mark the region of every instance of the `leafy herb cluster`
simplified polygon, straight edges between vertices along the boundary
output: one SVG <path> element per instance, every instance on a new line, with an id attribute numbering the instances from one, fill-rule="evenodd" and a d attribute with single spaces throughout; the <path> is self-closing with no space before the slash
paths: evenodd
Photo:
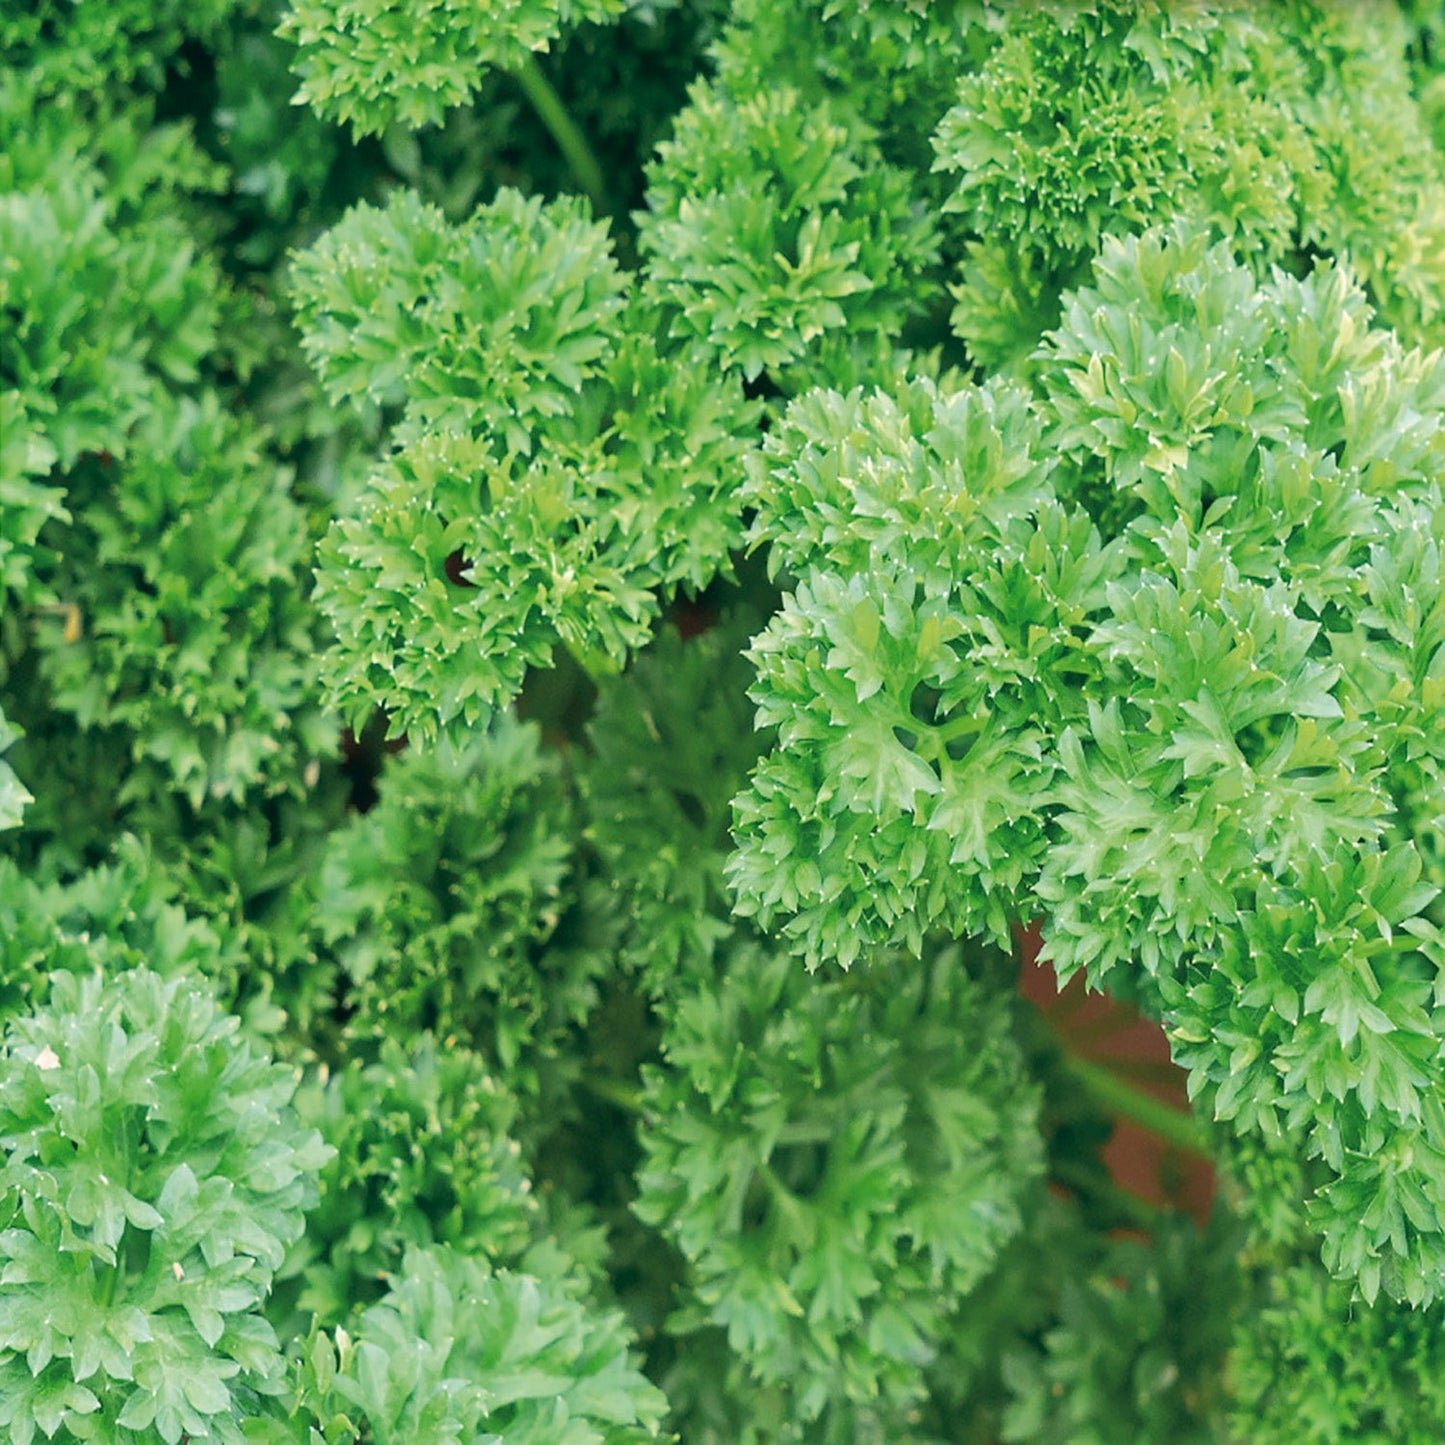
<path id="1" fill-rule="evenodd" d="M 1445 19 L 1438 4 L 923 0 L 214 0 L 192 5 L 39 1 L 0 27 L 0 1427 L 17 1441 L 772 1445 L 1437 1441 L 1445 1432 L 1445 362 Z M 1105 1057 L 1026 1000 L 1028 927 L 1060 982 L 1103 991 L 1165 1036 L 1193 1109 L 1163 1101 L 1154 1067 Z M 1126 1178 L 1114 1149 L 1130 1127 L 1213 1164 L 1212 1197 L 1188 1212 Z"/>

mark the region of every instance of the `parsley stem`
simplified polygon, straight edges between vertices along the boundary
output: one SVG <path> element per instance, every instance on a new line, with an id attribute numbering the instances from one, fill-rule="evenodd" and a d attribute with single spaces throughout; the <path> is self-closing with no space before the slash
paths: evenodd
<path id="1" fill-rule="evenodd" d="M 621 671 L 621 665 L 612 657 L 601 649 L 587 648 L 573 644 L 568 647 L 568 653 L 589 683 L 596 685 L 616 675 Z"/>
<path id="2" fill-rule="evenodd" d="M 96 1293 L 98 1303 L 106 1307 L 113 1303 L 121 1273 L 124 1266 L 123 1244 L 116 1249 L 115 1263 L 108 1266 L 101 1265 L 102 1272 L 100 1284 Z"/>
<path id="3" fill-rule="evenodd" d="M 934 726 L 934 735 L 942 746 L 973 733 L 981 732 L 986 724 L 987 719 L 981 719 L 971 712 Z"/>
<path id="4" fill-rule="evenodd" d="M 1178 1067 L 1171 1062 L 1126 1058 L 1112 1058 L 1109 1066 L 1111 1071 L 1118 1077 L 1143 1083 L 1172 1084 L 1178 1082 L 1180 1075 Z"/>
<path id="5" fill-rule="evenodd" d="M 642 1091 L 619 1080 L 588 1075 L 582 1081 L 585 1087 L 597 1097 L 628 1113 L 641 1114 L 643 1110 L 643 1096 Z"/>
<path id="6" fill-rule="evenodd" d="M 755 1174 L 758 1179 L 762 1180 L 780 1211 L 787 1215 L 796 1215 L 800 1209 L 799 1201 L 793 1192 L 786 1186 L 768 1161 L 759 1160 L 755 1167 Z"/>
<path id="7" fill-rule="evenodd" d="M 775 1144 L 783 1147 L 832 1142 L 837 1136 L 840 1127 L 837 1122 L 827 1119 L 804 1119 L 793 1121 L 783 1126 L 776 1136 Z"/>
<path id="8" fill-rule="evenodd" d="M 1106 1068 L 1065 1052 L 1061 1059 L 1063 1069 L 1089 1091 L 1097 1101 L 1112 1113 L 1131 1120 L 1181 1150 L 1208 1157 L 1208 1152 L 1203 1135 L 1193 1116 L 1132 1087 Z"/>
<path id="9" fill-rule="evenodd" d="M 513 75 L 535 112 L 551 134 L 571 170 L 578 185 L 591 202 L 596 217 L 608 216 L 612 210 L 606 192 L 601 165 L 582 131 L 540 68 L 534 55 L 529 54 Z"/>

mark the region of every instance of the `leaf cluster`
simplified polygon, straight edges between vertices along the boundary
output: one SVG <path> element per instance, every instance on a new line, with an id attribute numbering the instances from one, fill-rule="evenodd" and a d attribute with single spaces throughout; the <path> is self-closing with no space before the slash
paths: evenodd
<path id="1" fill-rule="evenodd" d="M 1331 1269 L 1418 1303 L 1440 1292 L 1440 1176 L 1433 1082 L 1441 1035 L 1441 940 L 1415 835 L 1442 797 L 1440 537 L 1438 355 L 1409 352 L 1370 325 L 1364 297 L 1343 269 L 1259 285 L 1225 247 L 1185 226 L 1105 245 L 1093 286 L 1066 297 L 1062 324 L 1039 351 L 1035 397 L 1007 387 L 807 398 L 794 405 L 751 474 L 760 536 L 800 579 L 754 647 L 759 715 L 780 737 L 738 805 L 739 850 L 728 867 L 744 908 L 792 933 L 810 961 L 851 962 L 862 938 L 919 944 L 921 927 L 1005 929 L 1033 896 L 1048 908 L 1047 951 L 1064 978 L 1081 968 L 1162 1013 L 1193 1083 L 1237 1127 L 1302 1135 L 1338 1176 L 1312 1203 Z M 1007 444 L 1000 397 L 1011 398 L 1017 444 Z M 1061 458 L 1047 481 L 1032 452 Z"/>
<path id="2" fill-rule="evenodd" d="M 945 1317 L 988 1271 L 999 1249 L 1021 1225 L 1020 1200 L 1040 1168 L 1036 1097 L 1023 1084 L 1001 1012 L 962 978 L 957 953 L 946 951 L 920 970 L 884 956 L 855 980 L 813 981 L 784 954 L 743 943 L 720 956 L 716 970 L 670 1001 L 662 1036 L 663 1068 L 646 1070 L 637 1213 L 672 1236 L 688 1262 L 693 1298 L 676 1327 L 720 1326 L 754 1381 L 783 1389 L 792 1419 L 812 1421 L 826 1409 L 877 1402 L 900 1417 L 921 1393 L 920 1367 L 931 1357 Z"/>
<path id="3" fill-rule="evenodd" d="M 614 19 L 625 9 L 629 0 L 505 0 L 481 5 L 474 0 L 429 0 L 420 7 L 397 0 L 294 0 L 280 31 L 299 46 L 297 103 L 308 104 L 322 115 L 349 122 L 357 133 L 381 132 L 395 123 L 414 128 L 440 122 L 446 110 L 469 99 L 487 69 L 515 70 L 557 38 L 563 26 Z"/>
<path id="4" fill-rule="evenodd" d="M 362 1312 L 353 1332 L 337 1332 L 336 1348 L 322 1335 L 311 1355 L 315 1388 L 306 1402 L 331 1439 L 363 1438 L 381 1445 L 400 1445 L 420 1439 L 450 1445 L 633 1445 L 654 1438 L 664 1405 L 660 1393 L 633 1368 L 619 1344 L 620 1319 L 590 1313 L 567 1287 L 551 1280 L 490 1268 L 482 1259 L 437 1248 L 409 1250 L 384 1299 Z"/>
<path id="5" fill-rule="evenodd" d="M 1349 254 L 1389 322 L 1410 330 L 1434 327 L 1438 314 L 1442 172 L 1410 93 L 1406 28 L 1395 6 L 1300 2 L 1261 12 L 1251 6 L 1146 7 L 1100 3 L 1009 6 L 1007 28 L 936 128 L 936 166 L 952 180 L 944 209 L 967 222 L 952 324 L 977 362 L 991 368 L 1022 363 L 1037 336 L 1054 322 L 1062 292 L 1084 280 L 1100 239 L 1186 214 L 1212 224 L 1262 274 L 1272 263 L 1298 269 L 1311 254 Z"/>
<path id="6" fill-rule="evenodd" d="M 442 743 L 431 754 L 408 749 L 389 765 L 378 805 L 331 834 L 315 880 L 310 920 L 319 958 L 344 980 L 347 1037 L 358 1042 L 432 1033 L 449 1047 L 459 1040 L 506 1075 L 514 1091 L 534 1093 L 560 1061 L 567 1032 L 590 1013 L 605 966 L 610 922 L 592 903 L 581 860 L 574 856 L 572 804 L 555 757 L 542 753 L 537 727 L 502 716 L 490 732 L 477 734 L 464 749 Z"/>
<path id="7" fill-rule="evenodd" d="M 452 724 L 478 725 L 519 694 L 528 669 L 547 666 L 561 647 L 604 674 L 645 643 L 663 591 L 706 585 L 741 538 L 728 487 L 751 412 L 735 384 L 677 364 L 659 341 L 656 320 L 615 265 L 604 229 L 572 199 L 546 204 L 506 190 L 460 227 L 402 191 L 383 211 L 362 206 L 297 261 L 295 289 L 305 344 L 333 398 L 401 407 L 395 449 L 369 483 L 356 515 L 339 520 L 321 546 L 318 600 L 339 636 L 326 667 L 334 699 L 358 723 L 379 702 L 395 728 L 425 739 Z"/>
<path id="8" fill-rule="evenodd" d="M 8 1023 L 1 1053 L 0 1134 L 5 1160 L 1 1177 L 0 1419 L 19 1445 L 29 1445 L 38 1430 L 48 1438 L 134 1440 L 243 1440 L 243 1423 L 281 1391 L 285 1367 L 276 1336 L 260 1310 L 287 1247 L 299 1237 L 327 1149 L 289 1110 L 295 1079 L 238 1037 L 238 1025 L 194 979 L 137 969 L 111 975 L 58 973 L 46 1005 Z"/>
<path id="9" fill-rule="evenodd" d="M 437 1244 L 482 1251 L 492 1261 L 515 1263 L 528 1245 L 537 1222 L 537 1207 L 517 1142 L 510 1136 L 518 1108 L 473 1052 L 426 1038 L 409 1051 L 388 1038 L 373 1064 L 356 1057 L 341 1072 L 307 1079 L 294 1100 L 298 1117 L 315 1128 L 334 1153 L 318 1179 L 319 1204 L 308 1220 L 304 1243 L 288 1262 L 287 1274 L 300 1273 L 306 1286 L 299 1302 L 323 1328 L 334 1328 L 389 1275 L 401 1273 L 405 1251 Z"/>
<path id="10" fill-rule="evenodd" d="M 1445 1436 L 1438 1327 L 1445 1283 L 1445 520 L 1440 5 L 881 0 L 213 0 L 119 4 L 13 6 L 0 37 L 0 981 L 0 1430 L 20 1441 L 800 1445 L 1432 1440 Z M 1126 1059 L 1124 1030 L 1091 1036 L 1086 983 L 1175 1059 Z M 1051 1004 L 1022 939 L 1036 918 L 1063 997 Z M 1156 1192 L 1126 1171 L 1140 1134 L 1163 1155 Z"/>

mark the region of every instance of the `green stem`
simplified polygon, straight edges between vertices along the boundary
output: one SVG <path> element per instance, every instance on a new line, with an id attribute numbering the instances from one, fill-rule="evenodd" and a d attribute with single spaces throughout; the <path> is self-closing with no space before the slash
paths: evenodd
<path id="1" fill-rule="evenodd" d="M 755 1167 L 755 1174 L 765 1185 L 779 1210 L 790 1216 L 796 1216 L 802 1207 L 796 1196 L 784 1183 L 767 1161 L 759 1161 Z"/>
<path id="2" fill-rule="evenodd" d="M 98 1303 L 104 1306 L 109 1306 L 114 1303 L 121 1273 L 125 1268 L 125 1234 L 129 1232 L 129 1224 L 123 1231 L 123 1235 L 116 1247 L 116 1257 L 114 1265 L 98 1265 L 102 1273 L 99 1287 L 97 1291 Z"/>
<path id="3" fill-rule="evenodd" d="M 802 1144 L 828 1143 L 837 1137 L 839 1126 L 834 1120 L 810 1119 L 793 1121 L 782 1128 L 776 1137 L 776 1145 L 781 1146 L 794 1146 Z"/>
<path id="4" fill-rule="evenodd" d="M 1130 1086 L 1106 1068 L 1066 1053 L 1062 1054 L 1062 1065 L 1066 1072 L 1087 1089 L 1102 1106 L 1114 1114 L 1129 1119 L 1183 1151 L 1209 1157 L 1204 1137 L 1192 1116 Z"/>
<path id="5" fill-rule="evenodd" d="M 939 741 L 943 745 L 970 734 L 981 732 L 986 723 L 972 714 L 967 714 L 934 727 L 934 735 Z"/>
<path id="6" fill-rule="evenodd" d="M 594 686 L 598 686 L 619 674 L 622 670 L 621 665 L 616 660 L 603 650 L 567 644 L 568 653 L 587 680 Z"/>
<path id="7" fill-rule="evenodd" d="M 579 187 L 592 203 L 594 214 L 600 217 L 611 214 L 612 210 L 605 188 L 601 165 L 583 133 L 538 65 L 535 56 L 529 54 L 513 75 L 536 113 L 551 134 L 567 162 Z"/>
<path id="8" fill-rule="evenodd" d="M 581 1080 L 589 1092 L 628 1113 L 641 1114 L 644 1106 L 642 1090 L 628 1085 L 618 1080 L 601 1077 L 590 1076 Z"/>
<path id="9" fill-rule="evenodd" d="M 1032 1020 L 1031 1029 L 1041 1042 L 1047 1039 L 1050 1053 L 1056 1053 L 1059 1067 L 1090 1094 L 1104 1110 L 1132 1121 L 1183 1151 L 1211 1159 L 1205 1135 L 1191 1113 L 1171 1106 L 1133 1087 L 1109 1069 L 1084 1059 L 1071 1052 L 1069 1045 L 1076 1031 L 1071 1032 L 1068 1040 L 1057 1030 L 1044 1012 L 1031 1008 L 1022 1016 Z"/>
<path id="10" fill-rule="evenodd" d="M 1179 1068 L 1170 1062 L 1116 1058 L 1110 1062 L 1110 1068 L 1117 1076 L 1143 1083 L 1169 1085 L 1177 1083 L 1180 1077 Z"/>

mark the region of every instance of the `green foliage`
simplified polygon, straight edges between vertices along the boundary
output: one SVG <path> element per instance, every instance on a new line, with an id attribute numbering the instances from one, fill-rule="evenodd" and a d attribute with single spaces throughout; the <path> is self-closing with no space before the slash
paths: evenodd
<path id="1" fill-rule="evenodd" d="M 449 226 L 441 212 L 400 189 L 384 210 L 360 205 L 296 261 L 293 284 L 306 352 L 334 401 L 395 402 L 405 406 L 403 444 L 433 429 L 484 434 L 501 451 L 527 451 L 536 423 L 566 414 L 573 395 L 600 371 L 626 284 L 612 259 L 605 228 L 588 220 L 580 203 L 562 200 L 549 206 L 507 190 L 463 226 Z"/>
<path id="2" fill-rule="evenodd" d="M 960 76 L 971 72 L 991 50 L 1008 9 L 985 0 L 880 0 L 806 0 L 786 5 L 769 4 L 767 0 L 737 0 L 713 52 L 718 71 L 730 93 L 742 97 L 755 90 L 755 75 L 766 72 L 810 97 L 827 96 L 841 102 L 878 131 L 877 141 L 889 162 L 925 172 L 933 157 L 929 138 L 956 97 Z"/>
<path id="3" fill-rule="evenodd" d="M 299 1117 L 316 1127 L 335 1155 L 319 1176 L 320 1204 L 309 1220 L 303 1250 L 307 1257 L 305 1302 L 324 1327 L 342 1322 L 357 1301 L 366 1299 L 374 1281 L 400 1270 L 405 1249 L 439 1243 L 483 1253 L 491 1261 L 515 1261 L 528 1243 L 538 1213 L 516 1144 L 508 1135 L 517 1108 L 470 1051 L 454 1046 L 440 1048 L 429 1037 L 409 1052 L 388 1038 L 373 1065 L 355 1059 L 340 1073 L 304 1084 L 295 1101 Z"/>
<path id="4" fill-rule="evenodd" d="M 282 1389 L 283 1363 L 275 1335 L 258 1312 L 287 1247 L 299 1237 L 326 1150 L 315 1132 L 302 1130 L 288 1107 L 295 1080 L 237 1036 L 237 1025 L 193 979 L 138 969 L 110 976 L 57 973 L 47 1005 L 8 1025 L 0 1055 L 0 1138 L 5 1152 L 1 1183 L 0 1419 L 18 1445 L 37 1438 L 140 1440 L 243 1440 L 245 1422 Z"/>
<path id="5" fill-rule="evenodd" d="M 349 122 L 358 133 L 379 132 L 396 122 L 411 127 L 440 123 L 445 111 L 469 99 L 486 67 L 516 69 L 557 38 L 563 24 L 616 18 L 628 0 L 429 0 L 420 6 L 401 0 L 296 0 L 281 29 L 302 48 L 297 70 L 303 82 L 295 98 L 323 114 Z"/>
<path id="6" fill-rule="evenodd" d="M 35 418 L 28 412 L 25 394 L 17 390 L 0 391 L 0 505 L 4 506 L 7 528 L 0 540 L 0 594 L 40 595 L 30 570 L 41 530 L 50 519 L 69 520 L 58 489 L 32 479 L 46 477 L 55 463 L 57 454 Z"/>
<path id="7" fill-rule="evenodd" d="M 25 807 L 33 798 L 7 761 L 0 756 L 0 829 L 14 828 L 22 821 Z M 20 736 L 14 727 L 7 722 L 0 710 L 0 755 Z"/>
<path id="8" fill-rule="evenodd" d="M 41 882 L 24 874 L 8 859 L 0 859 L 0 988 L 0 1024 L 46 1003 L 52 983 L 63 973 L 83 977 L 144 969 L 168 979 L 187 972 L 203 976 L 225 1004 L 234 1001 L 244 960 L 235 940 L 186 912 L 148 850 L 132 836 L 118 842 L 113 860 L 84 872 L 71 882 Z"/>
<path id="9" fill-rule="evenodd" d="M 782 1445 L 918 1445 L 931 1445 L 938 1437 L 917 1427 L 917 1412 L 890 1403 L 835 1401 L 819 1419 L 803 1419 L 789 1385 L 764 1386 L 750 1376 L 738 1357 L 729 1355 L 722 1330 L 709 1330 L 688 1336 L 686 1360 L 664 1380 L 667 1392 L 686 1420 L 686 1439 L 699 1445 L 761 1445 L 772 1441 Z"/>
<path id="10" fill-rule="evenodd" d="M 9 717 L 25 729 L 14 759 L 40 790 L 22 846 L 76 863 L 103 859 L 119 830 L 138 830 L 173 856 L 197 809 L 209 824 L 275 794 L 304 795 L 324 741 L 305 662 L 315 625 L 302 585 L 308 527 L 270 450 L 271 438 L 246 415 L 230 386 L 250 347 L 221 334 L 258 312 L 227 289 L 210 249 L 215 231 L 209 199 L 225 182 L 183 123 L 155 124 L 156 103 L 119 94 L 99 111 L 74 96 L 37 103 L 37 73 L 21 72 L 0 86 L 0 207 L 15 231 L 0 280 L 6 298 L 0 546 L 7 596 L 0 669 Z"/>
<path id="11" fill-rule="evenodd" d="M 1445 64 L 1445 10 L 1437 0 L 1410 0 L 1400 8 L 1414 29 L 1407 50 L 1416 97 L 1421 113 L 1437 150 L 1445 133 L 1445 81 L 1441 80 Z"/>
<path id="12" fill-rule="evenodd" d="M 1079 968 L 1162 1011 L 1193 1082 L 1236 1127 L 1302 1135 L 1338 1176 L 1311 1204 L 1331 1269 L 1357 1278 L 1363 1294 L 1431 1301 L 1445 1282 L 1440 1118 L 1432 1102 L 1442 1032 L 1441 941 L 1415 845 L 1421 786 L 1438 818 L 1441 742 L 1439 543 L 1443 501 L 1429 468 L 1440 444 L 1438 354 L 1405 353 L 1389 334 L 1371 331 L 1363 297 L 1343 270 L 1259 286 L 1225 248 L 1186 228 L 1106 245 L 1092 287 L 1065 299 L 1063 324 L 1039 353 L 1041 449 L 1066 459 L 1054 495 L 991 419 L 969 455 L 966 416 L 1011 391 L 965 391 L 945 404 L 925 389 L 908 403 L 832 395 L 800 403 L 768 448 L 789 462 L 754 470 L 760 531 L 803 577 L 757 645 L 759 720 L 778 728 L 779 744 L 738 804 L 739 850 L 729 868 L 743 908 L 795 935 L 810 961 L 851 962 L 865 938 L 919 943 L 923 926 L 1004 928 L 1032 895 L 1048 906 L 1047 951 L 1064 978 Z M 1118 533 L 1103 547 L 1086 517 L 1066 518 L 1085 501 Z M 929 423 L 928 445 L 958 463 L 953 479 L 913 437 Z M 1414 584 L 1395 591 L 1386 557 L 1397 557 Z M 980 547 L 955 519 L 996 529 Z M 903 545 L 914 564 L 907 572 L 889 560 Z"/>
<path id="13" fill-rule="evenodd" d="M 213 117 L 217 141 L 231 170 L 226 219 L 231 223 L 235 258 L 247 267 L 276 265 L 290 246 L 313 235 L 316 227 L 337 219 L 337 207 L 352 197 L 341 176 L 359 157 L 347 147 L 339 130 L 312 112 L 282 103 L 293 82 L 289 68 L 297 53 L 272 30 L 282 0 L 267 0 L 256 23 L 230 33 L 215 57 L 216 106 Z"/>
<path id="14" fill-rule="evenodd" d="M 214 38 L 228 19 L 245 5 L 246 0 L 109 0 L 103 5 L 80 0 L 35 0 L 8 8 L 0 21 L 0 52 L 6 56 L 7 68 L 25 72 L 38 93 L 58 103 L 82 94 L 96 95 L 133 82 L 156 88 L 185 40 Z"/>
<path id="15" fill-rule="evenodd" d="M 663 1406 L 661 1396 L 628 1361 L 620 1318 L 594 1313 L 558 1281 L 490 1269 L 482 1260 L 439 1249 L 409 1251 L 384 1300 L 362 1312 L 352 1338 L 341 1346 L 329 1395 L 366 1429 L 362 1438 L 384 1445 L 424 1440 L 446 1445 L 633 1445 L 656 1437 Z"/>
<path id="16" fill-rule="evenodd" d="M 1445 1288 L 1445 418 L 1442 15 L 1435 0 L 1126 5 L 1122 0 L 201 0 L 36 2 L 0 20 L 0 1350 L 0 1432 L 18 1441 L 784 1445 L 1217 1445 L 1445 1439 L 1440 1347 Z M 1033 965 L 1034 921 L 1064 995 Z"/>
<path id="17" fill-rule="evenodd" d="M 1228 1316 L 1239 1286 L 1232 1231 L 1217 1230 L 1205 1238 L 1186 1220 L 1170 1219 L 1157 1226 L 1148 1246 L 1130 1238 L 1073 1241 L 1084 1257 L 1068 1260 L 1072 1270 L 1059 1281 L 1058 1314 L 1036 1343 L 1009 1347 L 1002 1371 L 1010 1396 L 1002 1421 L 1002 1439 L 1024 1445 L 1108 1445 L 1117 1440 L 1205 1442 L 1219 1439 L 1212 1415 L 1216 1362 L 1227 1341 Z M 1255 1439 L 1247 1428 L 1239 1438 Z"/>
<path id="18" fill-rule="evenodd" d="M 1010 920 L 1023 914 L 1047 845 L 1043 808 L 1056 764 L 1043 747 L 1049 734 L 1083 709 L 1079 683 L 1096 669 L 1085 626 L 1121 561 L 1117 547 L 1104 547 L 1087 515 L 1049 495 L 1038 421 L 1024 392 L 1006 383 L 945 393 L 920 380 L 897 394 L 815 393 L 794 403 L 751 466 L 748 495 L 758 503 L 753 538 L 773 540 L 772 560 L 798 573 L 800 582 L 753 646 L 759 723 L 777 729 L 778 743 L 737 803 L 736 850 L 728 866 L 740 910 L 796 939 L 812 967 L 825 959 L 847 966 L 873 946 L 906 940 L 916 951 L 927 930 L 990 931 L 1006 945 Z"/>
<path id="19" fill-rule="evenodd" d="M 6 258 L 0 276 L 8 324 L 2 387 L 16 393 L 22 439 L 26 423 L 40 432 L 23 444 L 7 434 L 6 453 L 20 472 L 37 474 L 41 465 L 67 468 L 86 452 L 125 455 L 130 428 L 152 407 L 167 382 L 188 382 L 196 378 L 202 358 L 217 348 L 218 279 L 211 264 L 199 257 L 185 216 L 186 192 L 213 184 L 214 174 L 180 129 L 148 129 L 145 107 L 104 120 L 91 155 L 77 147 L 73 128 L 86 120 L 77 103 L 60 101 L 34 125 L 35 88 L 11 77 L 0 89 L 0 253 Z"/>
<path id="20" fill-rule="evenodd" d="M 811 103 L 789 88 L 734 97 L 718 86 L 698 85 L 648 172 L 647 211 L 637 218 L 649 282 L 659 297 L 674 335 L 685 339 L 697 362 L 740 373 L 751 382 L 764 372 L 804 387 L 840 364 L 830 356 L 828 343 L 866 348 L 870 339 L 890 336 L 920 308 L 923 278 L 938 256 L 933 222 L 911 198 L 905 173 L 881 161 L 871 127 L 825 101 Z"/>
<path id="21" fill-rule="evenodd" d="M 605 924 L 587 904 L 572 851 L 572 810 L 555 756 L 542 753 L 537 728 L 502 717 L 489 733 L 477 733 L 464 749 L 442 742 L 433 753 L 406 751 L 387 766 L 376 807 L 333 832 L 319 870 L 312 920 L 320 944 L 345 980 L 349 1036 L 356 1039 L 412 1038 L 428 1030 L 447 1046 L 457 1039 L 502 1070 L 514 1089 L 534 1093 L 569 1028 L 585 1019 L 596 999 L 597 979 L 605 967 Z"/>
<path id="22" fill-rule="evenodd" d="M 1235 4 L 1154 9 L 1100 0 L 1068 7 L 1027 3 L 1010 8 L 1008 29 L 976 74 L 966 77 L 936 136 L 938 168 L 958 178 L 944 208 L 964 218 L 968 229 L 952 323 L 976 360 L 989 367 L 1017 363 L 1056 317 L 1061 292 L 1082 280 L 1102 238 L 1186 213 L 1216 227 L 1260 271 L 1272 262 L 1295 266 L 1311 251 L 1350 255 L 1389 321 L 1413 333 L 1435 326 L 1441 295 L 1440 248 L 1445 176 L 1409 95 L 1405 29 L 1394 6 L 1302 0 L 1260 11 Z"/>
<path id="23" fill-rule="evenodd" d="M 425 739 L 451 724 L 477 725 L 517 695 L 530 667 L 546 667 L 560 644 L 598 671 L 614 668 L 646 641 L 658 604 L 653 588 L 701 587 L 722 567 L 740 532 L 729 485 L 750 411 L 735 386 L 677 366 L 660 348 L 646 310 L 625 304 L 626 282 L 610 255 L 605 233 L 571 200 L 546 205 L 506 190 L 459 228 L 403 191 L 384 212 L 362 206 L 297 262 L 295 285 L 305 343 L 334 399 L 402 405 L 397 449 L 370 483 L 357 516 L 340 520 L 322 545 L 318 600 L 339 634 L 327 665 L 335 700 L 359 725 L 375 702 L 387 708 L 393 728 Z"/>
<path id="24" fill-rule="evenodd" d="M 82 727 L 116 729 L 129 737 L 137 761 L 156 762 L 195 809 L 209 798 L 239 802 L 251 791 L 299 790 L 306 761 L 326 747 L 308 673 L 312 617 L 298 584 L 307 541 L 304 517 L 276 478 L 271 496 L 256 487 L 254 478 L 263 465 L 262 439 L 227 417 L 216 394 L 203 394 L 198 401 L 157 408 L 131 436 L 129 457 L 120 469 L 99 461 L 73 471 L 69 499 L 78 514 L 55 578 L 60 595 L 75 596 L 90 576 L 79 636 L 67 635 L 64 618 L 48 619 L 38 638 L 42 671 L 55 708 L 73 714 Z"/>
<path id="25" fill-rule="evenodd" d="M 723 872 L 730 845 L 729 805 L 759 753 L 762 741 L 749 725 L 746 695 L 749 672 L 739 649 L 754 623 L 743 613 L 699 636 L 685 639 L 676 630 L 666 630 L 625 676 L 604 681 L 587 732 L 593 750 L 578 777 L 588 817 L 587 831 L 624 921 L 620 958 L 640 973 L 649 992 L 663 992 L 711 961 L 715 947 L 734 930 Z"/>
<path id="26" fill-rule="evenodd" d="M 1275 1272 L 1264 1287 L 1265 1302 L 1242 1322 L 1234 1346 L 1236 1400 L 1232 1417 L 1240 1437 L 1266 1445 L 1304 1439 L 1324 1445 L 1426 1445 L 1437 1438 L 1445 1404 L 1442 1392 L 1445 1340 L 1433 1315 L 1393 1304 L 1365 1311 L 1351 1305 L 1348 1292 L 1312 1264 L 1301 1264 Z"/>
<path id="27" fill-rule="evenodd" d="M 813 981 L 785 956 L 746 943 L 723 954 L 715 971 L 669 1004 L 661 1043 L 666 1067 L 647 1070 L 637 1212 L 673 1237 L 689 1263 L 693 1299 L 673 1327 L 719 1325 L 756 1380 L 786 1389 L 793 1419 L 812 1420 L 832 1403 L 882 1401 L 897 1408 L 914 1403 L 944 1317 L 986 1273 L 998 1250 L 1020 1226 L 1019 1196 L 1040 1168 L 1035 1096 L 1023 1084 L 1002 1009 L 962 977 L 958 952 L 946 949 L 921 969 L 881 956 L 854 980 Z"/>

